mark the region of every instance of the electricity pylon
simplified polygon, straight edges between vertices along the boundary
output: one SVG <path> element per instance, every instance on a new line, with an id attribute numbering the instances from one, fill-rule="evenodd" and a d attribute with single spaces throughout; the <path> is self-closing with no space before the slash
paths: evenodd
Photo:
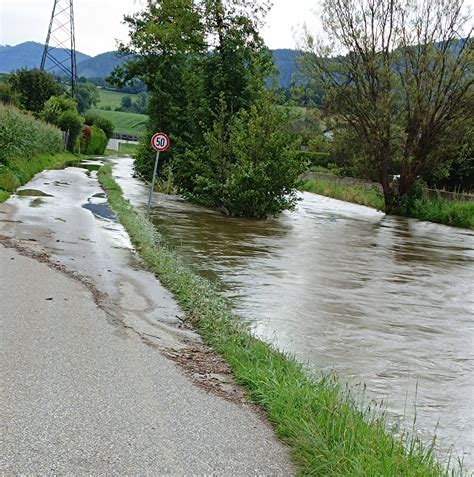
<path id="1" fill-rule="evenodd" d="M 77 89 L 77 70 L 75 40 L 74 15 L 73 0 L 54 0 L 54 4 L 41 63 L 41 70 L 58 70 L 70 79 L 72 96 L 75 97 Z"/>

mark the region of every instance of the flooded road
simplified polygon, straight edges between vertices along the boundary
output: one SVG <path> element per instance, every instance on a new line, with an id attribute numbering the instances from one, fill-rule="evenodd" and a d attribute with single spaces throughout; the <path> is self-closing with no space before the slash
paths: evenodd
<path id="1" fill-rule="evenodd" d="M 367 395 L 385 403 L 392 420 L 411 430 L 415 414 L 417 431 L 426 439 L 436 432 L 444 450 L 452 445 L 468 467 L 473 469 L 474 427 L 474 320 L 474 232 L 398 217 L 390 217 L 369 208 L 305 193 L 296 212 L 283 214 L 277 219 L 258 221 L 227 218 L 218 213 L 191 205 L 175 197 L 156 194 L 152 217 L 160 231 L 198 271 L 221 285 L 225 294 L 232 299 L 237 312 L 257 334 L 296 356 L 318 371 L 335 371 L 343 380 L 355 385 L 366 383 Z M 114 171 L 127 197 L 137 206 L 145 207 L 146 191 L 140 182 L 131 178 L 131 160 L 120 160 Z"/>

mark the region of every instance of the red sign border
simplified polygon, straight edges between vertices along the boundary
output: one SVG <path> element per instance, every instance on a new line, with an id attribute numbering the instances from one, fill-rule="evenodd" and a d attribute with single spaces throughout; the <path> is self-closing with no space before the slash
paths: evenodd
<path id="1" fill-rule="evenodd" d="M 167 150 L 170 146 L 170 139 L 168 135 L 162 132 L 158 132 L 154 134 L 151 139 L 151 145 L 154 150 L 158 152 L 163 152 Z M 154 141 L 157 136 L 163 136 L 166 138 L 167 142 L 165 147 L 163 148 L 159 148 L 155 147 Z"/>

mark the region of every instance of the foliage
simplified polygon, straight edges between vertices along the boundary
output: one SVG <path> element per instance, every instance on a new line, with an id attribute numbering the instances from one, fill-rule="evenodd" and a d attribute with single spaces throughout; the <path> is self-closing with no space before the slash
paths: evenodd
<path id="1" fill-rule="evenodd" d="M 106 149 L 108 141 L 107 137 L 104 131 L 97 126 L 93 126 L 84 128 L 83 133 L 81 139 L 81 153 L 88 155 L 103 155 Z"/>
<path id="2" fill-rule="evenodd" d="M 92 83 L 78 83 L 76 98 L 77 102 L 77 108 L 79 113 L 83 113 L 92 107 L 97 105 L 100 99 L 98 87 Z"/>
<path id="3" fill-rule="evenodd" d="M 262 19 L 268 9 L 266 2 L 255 3 L 248 0 L 207 0 L 201 3 L 190 0 L 149 1 L 144 11 L 125 19 L 130 29 L 130 43 L 121 46 L 122 52 L 133 55 L 133 60 L 114 72 L 112 80 L 121 85 L 137 77 L 145 83 L 150 94 L 149 107 L 150 120 L 142 145 L 136 155 L 136 172 L 149 179 L 152 173 L 155 154 L 149 144 L 151 133 L 158 130 L 166 131 L 172 139 L 172 148 L 161 156 L 160 174 L 169 163 L 173 165 L 176 184 L 183 194 L 194 201 L 211 205 L 231 214 L 258 217 L 275 214 L 286 208 L 294 208 L 296 176 L 301 167 L 287 145 L 293 142 L 281 129 L 279 121 L 288 126 L 288 118 L 274 110 L 265 92 L 266 81 L 275 70 L 270 52 L 266 49 L 259 33 Z M 122 109 L 129 109 L 132 103 L 130 98 L 123 98 Z M 252 133 L 244 129 L 256 127 Z"/>
<path id="4" fill-rule="evenodd" d="M 0 104 L 0 164 L 4 164 L 10 159 L 15 157 L 30 156 L 34 156 L 41 153 L 49 153 L 53 154 L 63 150 L 62 137 L 61 133 L 59 129 L 33 117 L 31 114 L 24 113 L 13 107 L 4 106 Z"/>
<path id="5" fill-rule="evenodd" d="M 473 82 L 470 66 L 473 56 L 472 41 L 466 28 L 468 17 L 463 13 L 462 0 L 448 0 L 411 2 L 402 0 L 324 0 L 323 26 L 327 37 L 334 41 L 324 44 L 315 42 L 311 35 L 306 36 L 306 53 L 303 64 L 307 77 L 318 88 L 323 88 L 326 113 L 337 116 L 357 138 L 358 160 L 367 176 L 380 182 L 383 188 L 387 212 L 399 212 L 402 198 L 409 193 L 417 177 L 425 170 L 432 168 L 434 159 L 444 160 L 441 155 L 433 154 L 443 134 L 456 122 L 467 120 L 470 114 L 467 98 Z M 400 179 L 397 185 L 390 183 L 392 169 L 399 171 Z"/>
<path id="6" fill-rule="evenodd" d="M 109 167 L 99 170 L 99 179 L 107 193 L 109 202 L 127 231 L 145 264 L 173 294 L 186 314 L 187 322 L 200 333 L 204 341 L 225 358 L 231 367 L 235 380 L 245 386 L 250 398 L 264 409 L 278 436 L 288 443 L 301 475 L 328 476 L 428 476 L 432 477 L 454 475 L 437 462 L 431 447 L 424 448 L 416 437 L 408 438 L 406 434 L 396 437 L 386 430 L 384 417 L 376 403 L 361 405 L 349 389 L 344 389 L 334 377 L 310 375 L 296 359 L 255 338 L 234 314 L 228 300 L 221 296 L 214 285 L 188 267 L 167 245 L 148 220 L 124 199 L 120 188 L 113 179 Z"/>
<path id="7" fill-rule="evenodd" d="M 41 112 L 47 100 L 52 96 L 57 96 L 62 93 L 61 88 L 56 82 L 51 74 L 45 72 L 38 69 L 26 70 L 28 69 L 21 69 L 12 74 L 9 78 L 8 81 L 11 86 L 12 90 L 20 96 L 20 103 L 22 108 L 37 113 Z"/>
<path id="8" fill-rule="evenodd" d="M 76 151 L 78 145 L 78 141 L 82 130 L 83 122 L 83 118 L 75 111 L 71 111 L 66 111 L 59 117 L 58 124 L 62 131 L 68 131 L 68 136 L 67 149 L 72 152 Z"/>
<path id="9" fill-rule="evenodd" d="M 107 138 L 109 139 L 113 136 L 114 130 L 114 125 L 112 121 L 98 114 L 91 112 L 85 113 L 85 124 L 91 126 L 96 126 L 101 129 L 105 133 Z"/>
<path id="10" fill-rule="evenodd" d="M 221 100 L 221 112 L 215 122 L 212 130 L 205 134 L 205 144 L 200 151 L 188 151 L 176 160 L 176 181 L 184 195 L 200 203 L 217 208 L 228 214 L 240 216 L 263 217 L 277 214 L 283 210 L 295 208 L 297 200 L 295 190 L 299 182 L 299 177 L 306 167 L 305 163 L 297 160 L 296 153 L 297 146 L 287 131 L 290 114 L 283 109 L 274 107 L 269 94 L 247 110 L 243 109 L 234 117 L 229 125 L 226 120 L 227 114 L 225 101 Z"/>
<path id="11" fill-rule="evenodd" d="M 46 101 L 44 105 L 43 109 L 40 114 L 40 118 L 49 123 L 59 126 L 60 118 L 66 111 L 77 112 L 76 102 L 71 98 L 64 95 L 59 96 L 53 96 Z"/>
<path id="12" fill-rule="evenodd" d="M 146 92 L 142 92 L 136 95 L 135 95 L 134 99 L 128 95 L 122 97 L 120 107 L 116 108 L 117 111 L 137 113 L 138 114 L 146 114 L 148 109 L 148 95 Z"/>
<path id="13" fill-rule="evenodd" d="M 0 82 L 0 103 L 13 106 L 20 107 L 20 95 L 12 89 L 11 85 L 7 82 Z"/>

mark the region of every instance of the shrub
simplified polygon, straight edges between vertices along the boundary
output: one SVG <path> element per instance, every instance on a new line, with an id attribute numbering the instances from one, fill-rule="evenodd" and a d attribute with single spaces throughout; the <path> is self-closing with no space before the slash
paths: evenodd
<path id="1" fill-rule="evenodd" d="M 284 109 L 274 107 L 270 98 L 265 95 L 248 111 L 242 110 L 234 117 L 229 127 L 224 107 L 214 125 L 213 130 L 205 135 L 206 144 L 203 148 L 187 152 L 176 161 L 177 183 L 187 196 L 194 201 L 218 208 L 232 215 L 252 217 L 264 217 L 277 214 L 284 210 L 294 208 L 297 202 L 296 188 L 299 182 L 299 177 L 306 167 L 306 163 L 296 158 L 298 145 L 287 131 L 289 115 Z"/>
<path id="2" fill-rule="evenodd" d="M 58 125 L 62 131 L 68 131 L 69 133 L 67 148 L 69 151 L 73 152 L 77 149 L 78 142 L 82 129 L 83 123 L 83 119 L 77 112 L 68 110 L 68 111 L 63 112 L 58 121 Z"/>
<path id="3" fill-rule="evenodd" d="M 55 125 L 59 125 L 60 118 L 64 112 L 68 111 L 77 112 L 76 102 L 71 98 L 61 95 L 63 96 L 53 96 L 47 100 L 42 111 L 40 115 L 41 119 L 45 120 L 45 121 Z"/>
<path id="4" fill-rule="evenodd" d="M 19 106 L 20 104 L 20 96 L 17 92 L 13 91 L 9 83 L 0 83 L 0 102 L 6 105 Z"/>
<path id="5" fill-rule="evenodd" d="M 85 124 L 92 126 L 96 126 L 104 131 L 104 132 L 109 140 L 114 132 L 114 126 L 113 122 L 108 119 L 94 113 L 88 112 L 85 116 Z"/>
<path id="6" fill-rule="evenodd" d="M 107 137 L 104 131 L 96 126 L 88 127 L 83 129 L 83 134 L 81 140 L 81 152 L 88 155 L 100 155 L 104 154 L 108 141 Z"/>

